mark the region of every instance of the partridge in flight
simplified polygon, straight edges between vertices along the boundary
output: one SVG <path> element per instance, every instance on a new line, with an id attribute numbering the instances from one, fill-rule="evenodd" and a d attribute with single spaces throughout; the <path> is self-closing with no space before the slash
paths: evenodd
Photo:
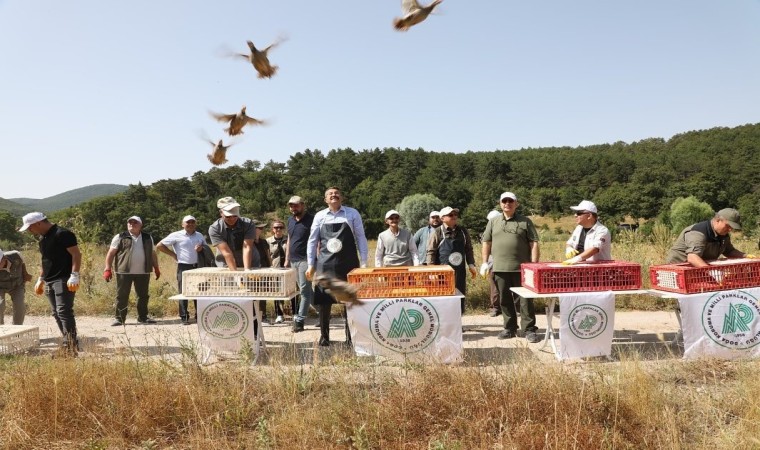
<path id="1" fill-rule="evenodd" d="M 315 282 L 324 289 L 329 294 L 333 296 L 337 302 L 348 304 L 351 304 L 357 302 L 357 297 L 358 287 L 350 283 L 322 274 L 315 277 Z"/>
<path id="2" fill-rule="evenodd" d="M 394 19 L 393 23 L 394 27 L 397 31 L 406 31 L 411 27 L 425 20 L 437 5 L 444 0 L 434 0 L 427 6 L 420 6 L 417 0 L 402 0 L 401 4 L 403 17 Z"/>
<path id="3" fill-rule="evenodd" d="M 262 50 L 258 50 L 251 40 L 247 41 L 247 44 L 250 50 L 250 54 L 238 54 L 236 55 L 249 61 L 257 72 L 259 78 L 270 78 L 275 74 L 278 69 L 278 66 L 270 64 L 267 54 L 269 50 L 270 50 L 282 42 L 285 38 L 280 38 Z"/>
<path id="4" fill-rule="evenodd" d="M 227 150 L 234 144 L 224 146 L 222 138 L 216 143 L 210 140 L 207 140 L 213 147 L 212 153 L 207 154 L 208 160 L 214 165 L 218 166 L 227 162 L 226 155 Z"/>
<path id="5" fill-rule="evenodd" d="M 223 130 L 231 136 L 243 134 L 242 128 L 247 125 L 265 125 L 265 122 L 248 116 L 246 114 L 246 108 L 244 105 L 240 111 L 240 112 L 233 114 L 220 114 L 211 112 L 211 114 L 218 122 L 229 122 L 230 126 Z"/>

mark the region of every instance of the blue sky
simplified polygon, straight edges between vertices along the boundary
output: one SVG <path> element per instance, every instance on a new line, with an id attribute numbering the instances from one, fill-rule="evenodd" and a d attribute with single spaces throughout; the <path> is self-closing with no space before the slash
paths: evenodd
<path id="1" fill-rule="evenodd" d="M 291 154 L 307 149 L 408 147 L 451 152 L 504 150 L 548 146 L 573 146 L 664 137 L 690 130 L 760 122 L 760 0 L 519 1 L 491 0 L 444 0 L 438 13 L 405 34 L 393 31 L 391 21 L 400 14 L 400 0 L 249 1 L 59 1 L 0 0 L 0 130 L 4 159 L 0 198 L 42 198 L 94 183 L 149 184 L 160 179 L 189 177 L 212 168 L 205 155 L 210 149 L 198 136 L 200 131 L 217 140 L 224 128 L 209 117 L 208 110 L 229 113 L 247 104 L 250 116 L 271 121 L 268 127 L 249 128 L 227 155 L 231 165 L 250 160 L 286 162 Z M 282 34 L 289 39 L 270 53 L 270 60 L 281 68 L 274 78 L 261 81 L 246 61 L 222 57 L 226 50 L 245 50 L 248 38 L 263 47 Z"/>

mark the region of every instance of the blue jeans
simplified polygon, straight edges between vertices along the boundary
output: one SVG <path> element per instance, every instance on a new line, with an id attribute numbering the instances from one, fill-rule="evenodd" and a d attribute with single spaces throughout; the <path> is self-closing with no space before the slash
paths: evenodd
<path id="1" fill-rule="evenodd" d="M 69 291 L 66 282 L 62 278 L 45 283 L 45 292 L 50 302 L 52 314 L 63 336 L 64 341 L 64 345 L 70 348 L 76 348 L 78 342 L 77 337 L 76 323 L 73 308 L 75 293 Z"/>
<path id="2" fill-rule="evenodd" d="M 309 308 L 313 300 L 313 289 L 311 281 L 306 278 L 306 272 L 308 268 L 308 264 L 306 260 L 302 260 L 300 261 L 291 261 L 290 264 L 292 268 L 296 269 L 301 300 L 298 311 L 295 315 L 294 320 L 298 322 L 304 322 L 309 310 Z"/>

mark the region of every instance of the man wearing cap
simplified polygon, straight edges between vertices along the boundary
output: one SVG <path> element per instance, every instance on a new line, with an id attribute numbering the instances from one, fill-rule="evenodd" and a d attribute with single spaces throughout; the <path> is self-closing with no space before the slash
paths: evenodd
<path id="1" fill-rule="evenodd" d="M 156 324 L 155 320 L 148 316 L 149 286 L 151 272 L 155 272 L 156 279 L 160 278 L 160 272 L 157 255 L 154 251 L 154 243 L 151 235 L 142 231 L 143 224 L 140 216 L 131 216 L 127 221 L 127 231 L 115 235 L 112 240 L 106 258 L 103 276 L 106 281 L 110 281 L 113 277 L 114 271 L 116 275 L 116 299 L 115 318 L 111 325 L 116 326 L 124 325 L 127 313 L 129 296 L 133 284 L 137 300 L 136 304 L 139 324 Z"/>
<path id="2" fill-rule="evenodd" d="M 33 290 L 38 296 L 45 292 L 51 305 L 52 314 L 64 339 L 59 350 L 64 356 L 76 356 L 78 351 L 78 343 L 76 322 L 73 308 L 75 293 L 78 289 L 80 280 L 79 273 L 81 262 L 81 255 L 75 235 L 69 230 L 52 223 L 40 212 L 32 212 L 22 217 L 23 224 L 19 231 L 28 231 L 37 236 L 41 236 L 39 247 L 41 255 L 41 271 Z"/>
<path id="3" fill-rule="evenodd" d="M 218 200 L 217 205 L 221 217 L 211 224 L 208 231 L 211 245 L 217 249 L 216 261 L 218 267 L 226 267 L 232 270 L 252 268 L 253 256 L 253 246 L 256 232 L 254 223 L 250 218 L 240 217 L 239 204 L 233 197 L 225 197 Z"/>
<path id="4" fill-rule="evenodd" d="M 156 250 L 172 257 L 177 263 L 177 280 L 179 293 L 182 293 L 182 274 L 184 271 L 194 269 L 199 267 L 199 255 L 201 255 L 204 249 L 205 240 L 202 234 L 196 231 L 197 222 L 194 216 L 190 215 L 186 215 L 182 220 L 182 226 L 183 230 L 173 232 L 160 241 L 156 246 Z M 183 325 L 189 325 L 192 323 L 188 308 L 188 300 L 179 300 L 178 305 L 180 319 Z M 194 317 L 197 321 L 197 301 L 194 299 L 195 313 Z"/>
<path id="5" fill-rule="evenodd" d="M 368 246 L 360 213 L 355 209 L 342 205 L 343 198 L 340 190 L 336 187 L 329 187 L 325 193 L 325 203 L 329 206 L 316 214 L 311 228 L 307 246 L 307 254 L 308 268 L 305 276 L 311 280 L 316 272 L 332 278 L 346 281 L 348 273 L 353 269 L 359 267 L 366 267 L 368 255 Z M 331 307 L 335 300 L 324 288 L 318 285 L 315 290 L 314 303 L 319 305 L 320 327 L 321 333 L 319 346 L 329 346 L 329 327 Z M 352 342 L 347 321 L 345 325 L 346 343 Z M 342 309 L 342 317 L 346 317 L 345 309 Z"/>
<path id="6" fill-rule="evenodd" d="M 465 299 L 467 287 L 466 282 L 467 266 L 473 278 L 477 275 L 473 251 L 472 243 L 468 233 L 464 227 L 458 226 L 459 209 L 447 206 L 440 210 L 443 224 L 430 235 L 428 242 L 426 260 L 427 264 L 449 264 L 455 270 L 455 286 L 462 293 L 461 304 L 461 313 L 465 312 Z"/>
<path id="7" fill-rule="evenodd" d="M 513 293 L 509 288 L 521 286 L 520 264 L 530 262 L 538 262 L 540 257 L 539 246 L 539 238 L 536 228 L 529 218 L 516 213 L 519 203 L 515 194 L 511 192 L 505 192 L 500 195 L 501 214 L 489 220 L 482 238 L 482 257 L 484 262 L 481 267 L 481 274 L 485 275 L 488 269 L 487 260 L 493 255 L 493 277 L 499 291 L 504 328 L 497 337 L 501 339 L 509 339 L 517 336 L 517 319 L 516 304 L 520 304 L 521 332 L 529 343 L 538 343 L 535 309 L 532 299 L 523 298 Z"/>
<path id="8" fill-rule="evenodd" d="M 13 304 L 13 325 L 23 325 L 25 316 L 26 306 L 24 301 L 25 295 L 25 283 L 31 281 L 31 274 L 28 273 L 24 262 L 19 251 L 10 251 L 4 252 L 0 249 L 0 325 L 4 325 L 4 318 L 6 306 L 5 297 L 8 294 Z"/>
<path id="9" fill-rule="evenodd" d="M 287 237 L 284 230 L 285 224 L 280 220 L 275 220 L 272 224 L 272 231 L 273 235 L 266 239 L 269 249 L 272 267 L 285 267 L 285 249 L 287 245 Z M 281 323 L 284 321 L 283 300 L 276 300 L 274 303 L 276 316 L 275 323 Z M 291 310 L 295 315 L 295 297 L 291 301 Z"/>
<path id="10" fill-rule="evenodd" d="M 399 228 L 400 215 L 398 211 L 394 210 L 389 210 L 385 215 L 385 221 L 389 228 L 378 235 L 375 257 L 375 267 L 401 266 L 418 266 L 420 262 L 417 248 L 412 235 L 408 230 Z"/>
<path id="11" fill-rule="evenodd" d="M 576 206 L 569 207 L 574 211 L 577 225 L 571 236 L 566 243 L 566 259 L 563 264 L 570 265 L 585 261 L 599 261 L 612 260 L 611 251 L 611 237 L 608 229 L 598 221 L 598 211 L 596 205 L 592 202 L 587 200 L 583 200 Z"/>
<path id="12" fill-rule="evenodd" d="M 313 299 L 313 289 L 311 281 L 307 279 L 306 272 L 308 268 L 307 253 L 307 247 L 310 230 L 314 220 L 314 216 L 306 211 L 305 204 L 301 197 L 293 195 L 287 203 L 291 213 L 287 223 L 287 241 L 284 267 L 296 268 L 300 293 L 300 302 L 297 313 L 294 313 L 293 332 L 299 332 L 304 331 L 304 323 Z"/>
<path id="13" fill-rule="evenodd" d="M 718 259 L 721 255 L 731 258 L 754 258 L 754 255 L 744 253 L 733 247 L 730 237 L 731 230 L 741 230 L 741 222 L 739 212 L 732 208 L 726 208 L 717 212 L 712 219 L 694 224 L 685 228 L 680 234 L 671 248 L 667 257 L 667 263 L 671 264 L 687 262 L 696 267 L 703 267 L 709 265 L 706 261 Z"/>
<path id="14" fill-rule="evenodd" d="M 427 256 L 427 245 L 430 235 L 442 224 L 439 211 L 431 211 L 429 215 L 429 224 L 417 230 L 414 235 L 414 240 L 415 244 L 418 249 L 418 256 L 421 263 L 424 264 Z"/>

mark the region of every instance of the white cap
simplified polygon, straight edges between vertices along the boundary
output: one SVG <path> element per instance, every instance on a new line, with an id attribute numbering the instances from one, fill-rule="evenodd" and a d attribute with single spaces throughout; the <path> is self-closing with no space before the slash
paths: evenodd
<path id="1" fill-rule="evenodd" d="M 182 220 L 182 222 L 183 224 L 191 220 L 197 222 L 196 218 L 194 216 L 190 215 L 186 215 Z"/>
<path id="2" fill-rule="evenodd" d="M 491 221 L 490 220 L 501 215 L 502 215 L 502 213 L 498 211 L 492 210 L 487 215 L 487 220 Z"/>
<path id="3" fill-rule="evenodd" d="M 440 210 L 440 216 L 445 216 L 449 215 L 454 212 L 459 213 L 459 209 L 447 206 Z"/>
<path id="4" fill-rule="evenodd" d="M 225 197 L 218 200 L 217 204 L 217 208 L 221 210 L 223 215 L 228 216 L 239 216 L 239 210 L 240 204 L 232 197 Z"/>
<path id="5" fill-rule="evenodd" d="M 390 218 L 392 215 L 396 215 L 400 216 L 400 214 L 398 211 L 394 210 L 388 210 L 390 211 L 386 212 L 385 217 L 386 220 Z"/>
<path id="6" fill-rule="evenodd" d="M 429 217 L 440 216 L 440 212 L 438 211 L 431 211 L 431 214 L 430 212 Z"/>
<path id="7" fill-rule="evenodd" d="M 576 206 L 572 206 L 569 208 L 575 211 L 586 211 L 591 212 L 595 214 L 599 213 L 598 212 L 596 205 L 592 202 L 587 200 L 583 200 Z"/>
<path id="8" fill-rule="evenodd" d="M 511 192 L 505 192 L 501 194 L 499 199 L 500 203 L 503 199 L 507 198 L 510 198 L 515 201 L 517 201 L 517 198 L 515 194 Z"/>
<path id="9" fill-rule="evenodd" d="M 289 199 L 288 204 L 300 204 L 304 203 L 301 197 L 299 196 L 294 195 Z"/>
<path id="10" fill-rule="evenodd" d="M 127 223 L 130 220 L 134 220 L 141 224 L 142 224 L 142 221 L 140 217 L 138 216 L 132 216 L 128 218 Z"/>
<path id="11" fill-rule="evenodd" d="M 23 216 L 22 221 L 23 223 L 21 228 L 19 228 L 19 232 L 25 231 L 32 225 L 46 219 L 46 217 L 43 213 L 39 212 L 32 212 Z"/>

